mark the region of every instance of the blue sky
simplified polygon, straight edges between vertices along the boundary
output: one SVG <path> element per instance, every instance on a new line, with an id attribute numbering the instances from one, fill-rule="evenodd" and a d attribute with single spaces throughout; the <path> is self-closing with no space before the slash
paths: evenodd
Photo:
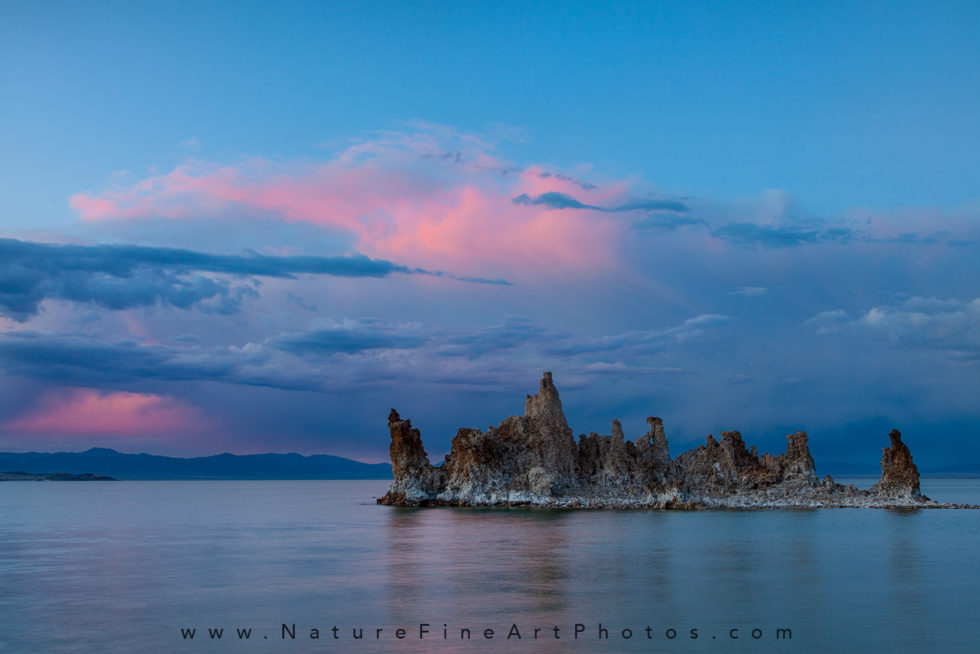
<path id="1" fill-rule="evenodd" d="M 978 232 L 980 228 L 980 13 L 974 3 L 348 3 L 6 3 L 0 7 L 0 176 L 0 274 L 0 445 L 8 449 L 84 449 L 95 444 L 173 454 L 297 450 L 382 459 L 388 446 L 383 420 L 392 405 L 417 421 L 433 452 L 445 451 L 455 426 L 484 426 L 518 410 L 544 368 L 553 369 L 576 432 L 605 431 L 614 416 L 640 435 L 645 415 L 663 415 L 676 450 L 721 429 L 740 428 L 764 449 L 781 449 L 786 431 L 809 428 L 815 452 L 845 460 L 875 460 L 889 428 L 898 426 L 926 463 L 947 465 L 954 444 L 980 456 L 965 434 L 980 425 L 972 387 L 979 381 Z"/>

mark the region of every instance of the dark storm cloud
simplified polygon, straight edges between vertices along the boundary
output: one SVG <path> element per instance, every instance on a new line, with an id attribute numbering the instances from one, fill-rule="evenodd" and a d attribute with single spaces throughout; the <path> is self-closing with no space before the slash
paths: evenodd
<path id="1" fill-rule="evenodd" d="M 183 381 L 216 379 L 231 380 L 236 367 L 232 361 L 198 354 L 179 360 L 179 349 L 162 346 L 142 346 L 133 341 L 103 342 L 91 339 L 64 335 L 32 332 L 19 332 L 0 337 L 0 366 L 5 374 L 42 378 L 54 384 L 105 382 L 123 382 L 144 380 Z"/>
<path id="2" fill-rule="evenodd" d="M 679 201 L 665 200 L 639 199 L 612 207 L 604 207 L 583 203 L 570 195 L 552 191 L 535 196 L 531 196 L 525 193 L 512 198 L 512 203 L 528 206 L 542 206 L 552 209 L 585 209 L 611 213 L 639 211 L 669 211 L 683 213 L 688 211 L 688 207 Z"/>
<path id="3" fill-rule="evenodd" d="M 201 346 L 185 334 L 171 339 L 175 345 L 147 344 L 129 340 L 110 341 L 64 334 L 20 331 L 0 334 L 0 375 L 39 379 L 53 385 L 66 385 L 139 387 L 160 382 L 208 381 L 234 385 L 259 386 L 291 390 L 318 391 L 395 380 L 406 374 L 435 382 L 484 378 L 480 370 L 512 369 L 514 364 L 535 369 L 562 355 L 565 365 L 600 365 L 591 360 L 599 353 L 603 358 L 634 355 L 658 351 L 728 320 L 725 316 L 705 314 L 670 328 L 591 338 L 567 332 L 551 330 L 527 320 L 513 318 L 492 326 L 446 329 L 414 323 L 403 324 L 368 318 L 331 324 L 315 324 L 306 331 L 289 332 L 241 346 Z M 509 351 L 513 362 L 496 354 Z M 507 375 L 499 370 L 491 375 Z"/>
<path id="4" fill-rule="evenodd" d="M 227 347 L 174 347 L 162 345 L 144 345 L 128 340 L 106 341 L 65 335 L 34 332 L 19 332 L 0 336 L 0 371 L 3 375 L 41 379 L 52 385 L 106 386 L 128 388 L 139 388 L 159 382 L 217 382 L 225 384 L 266 387 L 287 390 L 319 391 L 323 389 L 322 376 L 310 375 L 307 369 L 273 360 L 269 349 L 254 345 L 243 348 Z"/>
<path id="5" fill-rule="evenodd" d="M 0 260 L 5 265 L 18 263 L 28 268 L 49 272 L 76 271 L 107 274 L 126 278 L 142 267 L 156 267 L 178 272 L 192 271 L 276 277 L 290 277 L 301 273 L 356 277 L 382 277 L 394 272 L 411 273 L 415 270 L 384 260 L 376 260 L 360 255 L 339 257 L 301 256 L 288 257 L 263 255 L 252 252 L 245 255 L 231 255 L 213 254 L 184 249 L 130 245 L 66 245 L 7 239 L 0 239 Z"/>
<path id="6" fill-rule="evenodd" d="M 336 325 L 321 326 L 310 330 L 283 334 L 270 340 L 268 345 L 275 349 L 299 355 L 315 354 L 327 356 L 338 353 L 351 354 L 370 350 L 393 349 L 414 349 L 424 346 L 431 337 L 418 328 L 399 329 L 397 325 L 375 320 L 363 320 L 355 322 Z"/>
<path id="7" fill-rule="evenodd" d="M 349 277 L 384 277 L 394 273 L 435 275 L 472 283 L 509 284 L 506 280 L 461 277 L 440 271 L 426 271 L 360 255 L 331 257 L 315 256 L 269 256 L 252 252 L 244 255 L 212 254 L 184 249 L 127 245 L 67 245 L 0 239 L 0 314 L 22 322 L 37 313 L 42 300 L 53 299 L 92 304 L 116 310 L 160 304 L 181 308 L 199 307 L 217 313 L 235 313 L 243 300 L 257 296 L 256 290 L 241 281 L 251 277 L 293 278 L 303 274 Z M 238 283 L 206 275 L 225 275 L 237 279 Z"/>

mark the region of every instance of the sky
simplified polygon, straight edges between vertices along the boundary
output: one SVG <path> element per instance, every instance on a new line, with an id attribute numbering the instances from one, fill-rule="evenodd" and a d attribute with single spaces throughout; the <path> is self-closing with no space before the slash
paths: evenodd
<path id="1" fill-rule="evenodd" d="M 674 454 L 735 428 L 763 451 L 783 451 L 787 432 L 805 429 L 817 462 L 877 462 L 891 428 L 899 428 L 923 469 L 979 462 L 980 282 L 980 7 L 971 2 L 578 2 L 88 3 L 4 1 L 0 10 L 0 450 L 79 451 L 95 446 L 180 456 L 264 452 L 330 453 L 374 462 L 387 459 L 389 408 L 414 420 L 433 459 L 441 459 L 458 427 L 485 427 L 519 412 L 545 370 L 552 370 L 574 433 L 607 432 L 618 417 L 631 440 L 646 432 L 645 416 L 662 416 Z"/>

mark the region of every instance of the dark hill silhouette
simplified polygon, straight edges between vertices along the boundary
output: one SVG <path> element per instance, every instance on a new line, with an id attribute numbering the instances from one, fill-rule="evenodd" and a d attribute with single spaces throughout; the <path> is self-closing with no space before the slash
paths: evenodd
<path id="1" fill-rule="evenodd" d="M 228 453 L 202 457 L 188 458 L 173 457 L 145 454 L 129 454 L 106 448 L 92 448 L 84 452 L 28 453 L 0 452 L 0 471 L 25 470 L 34 473 L 62 472 L 75 474 L 90 473 L 109 476 L 122 480 L 263 479 L 390 479 L 392 475 L 390 463 L 368 464 L 332 455 L 268 454 L 235 455 Z"/>

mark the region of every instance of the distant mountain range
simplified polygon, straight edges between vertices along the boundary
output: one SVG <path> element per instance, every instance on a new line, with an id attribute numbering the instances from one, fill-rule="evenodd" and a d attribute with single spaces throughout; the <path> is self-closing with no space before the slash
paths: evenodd
<path id="1" fill-rule="evenodd" d="M 122 480 L 147 480 L 264 479 L 392 479 L 391 464 L 369 464 L 331 455 L 268 454 L 234 455 L 228 453 L 204 457 L 184 458 L 142 454 L 128 454 L 105 448 L 93 448 L 83 452 L 29 453 L 0 453 L 0 472 L 21 471 L 37 474 L 61 473 L 106 475 Z"/>

